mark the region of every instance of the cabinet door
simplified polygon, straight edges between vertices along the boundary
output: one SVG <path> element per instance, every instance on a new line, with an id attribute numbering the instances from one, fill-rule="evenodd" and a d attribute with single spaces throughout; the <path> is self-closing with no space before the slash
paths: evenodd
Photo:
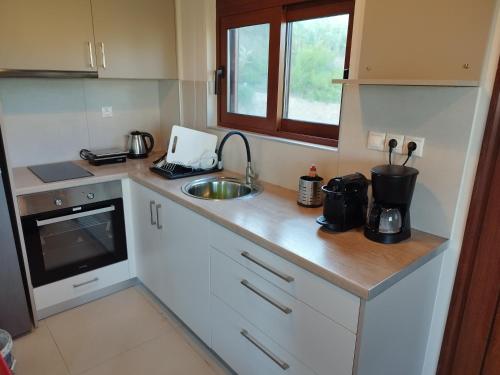
<path id="1" fill-rule="evenodd" d="M 209 255 L 209 246 L 207 240 L 210 229 L 210 222 L 199 215 L 167 199 L 165 213 L 165 226 L 164 238 L 162 242 L 168 253 L 168 261 L 166 265 L 166 271 L 168 279 L 169 300 L 165 302 L 169 308 L 183 320 L 186 325 L 209 345 L 210 341 L 210 289 L 209 284 L 210 280 L 209 271 L 210 266 Z"/>
<path id="2" fill-rule="evenodd" d="M 92 0 L 92 6 L 99 73 L 99 77 L 110 78 L 173 79 L 177 79 L 176 42 L 175 15 L 174 0 Z"/>
<path id="3" fill-rule="evenodd" d="M 135 243 L 137 275 L 140 281 L 157 296 L 161 299 L 164 292 L 164 285 L 166 257 L 166 252 L 162 247 L 161 240 L 162 230 L 158 229 L 156 208 L 162 198 L 161 196 L 137 184 L 132 184 L 133 207 L 135 238 Z M 161 207 L 159 211 L 161 215 Z"/>
<path id="4" fill-rule="evenodd" d="M 361 50 L 359 78 L 382 80 L 475 81 L 479 80 L 488 36 L 492 19 L 494 0 L 485 0 L 473 2 L 469 0 L 366 0 Z"/>
<path id="5" fill-rule="evenodd" d="M 93 41 L 94 41 L 90 0 L 21 0 L 1 0 L 0 5 L 0 69 L 49 70 L 82 71 L 96 71 Z M 91 54 L 95 66 L 91 66 Z"/>

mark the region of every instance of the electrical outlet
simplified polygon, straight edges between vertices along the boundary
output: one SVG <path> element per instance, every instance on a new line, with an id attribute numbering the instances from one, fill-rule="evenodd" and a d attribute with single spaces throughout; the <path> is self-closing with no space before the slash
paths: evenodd
<path id="1" fill-rule="evenodd" d="M 102 109 L 102 117 L 104 118 L 113 117 L 113 110 L 111 106 L 103 106 Z"/>
<path id="2" fill-rule="evenodd" d="M 426 139 L 421 137 L 405 136 L 404 141 L 403 153 L 406 154 L 408 153 L 408 143 L 413 142 L 415 142 L 417 146 L 416 150 L 413 152 L 412 156 L 423 157 L 423 152 L 425 140 Z"/>
<path id="3" fill-rule="evenodd" d="M 391 139 L 395 139 L 397 141 L 397 145 L 393 150 L 394 153 L 403 154 L 404 135 L 402 135 L 387 133 L 386 135 L 384 149 L 385 151 L 389 151 L 389 142 Z"/>
<path id="4" fill-rule="evenodd" d="M 384 133 L 369 131 L 367 148 L 373 150 L 384 151 L 386 133 Z"/>

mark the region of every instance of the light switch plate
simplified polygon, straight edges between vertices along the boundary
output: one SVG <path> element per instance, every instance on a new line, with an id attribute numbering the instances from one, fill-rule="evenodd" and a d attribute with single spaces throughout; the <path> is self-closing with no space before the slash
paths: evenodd
<path id="1" fill-rule="evenodd" d="M 395 139 L 397 141 L 397 145 L 393 150 L 394 153 L 402 154 L 403 152 L 404 139 L 404 135 L 402 135 L 387 133 L 385 140 L 385 145 L 384 149 L 385 151 L 389 151 L 389 142 L 391 139 Z"/>
<path id="2" fill-rule="evenodd" d="M 367 148 L 373 150 L 384 151 L 386 133 L 377 132 L 369 131 Z"/>
<path id="3" fill-rule="evenodd" d="M 113 117 L 113 110 L 111 106 L 103 106 L 102 109 L 102 117 L 104 118 Z"/>
<path id="4" fill-rule="evenodd" d="M 412 156 L 423 157 L 423 152 L 425 140 L 426 139 L 421 137 L 405 136 L 404 142 L 403 153 L 407 155 L 408 149 L 408 143 L 413 142 L 417 143 L 417 149 L 413 152 Z"/>

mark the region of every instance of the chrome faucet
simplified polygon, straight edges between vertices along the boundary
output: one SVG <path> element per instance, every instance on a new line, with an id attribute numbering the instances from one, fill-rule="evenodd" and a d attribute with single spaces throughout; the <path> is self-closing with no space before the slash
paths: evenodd
<path id="1" fill-rule="evenodd" d="M 245 144 L 247 157 L 247 162 L 245 178 L 245 184 L 252 186 L 255 178 L 256 178 L 256 174 L 253 170 L 251 163 L 251 155 L 249 143 L 247 139 L 244 134 L 238 131 L 229 131 L 223 138 L 220 143 L 218 150 L 218 170 L 222 170 L 223 167 L 222 154 L 223 147 L 228 138 L 234 135 L 239 135 L 243 140 Z"/>

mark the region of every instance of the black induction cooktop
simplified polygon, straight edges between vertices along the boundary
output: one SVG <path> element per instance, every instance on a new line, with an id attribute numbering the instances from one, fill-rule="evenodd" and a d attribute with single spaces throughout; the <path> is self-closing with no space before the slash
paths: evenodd
<path id="1" fill-rule="evenodd" d="M 28 169 L 33 173 L 41 180 L 45 183 L 49 183 L 54 182 L 75 179 L 89 177 L 94 175 L 73 162 L 58 162 L 60 163 L 55 163 L 32 166 L 29 166 Z"/>

